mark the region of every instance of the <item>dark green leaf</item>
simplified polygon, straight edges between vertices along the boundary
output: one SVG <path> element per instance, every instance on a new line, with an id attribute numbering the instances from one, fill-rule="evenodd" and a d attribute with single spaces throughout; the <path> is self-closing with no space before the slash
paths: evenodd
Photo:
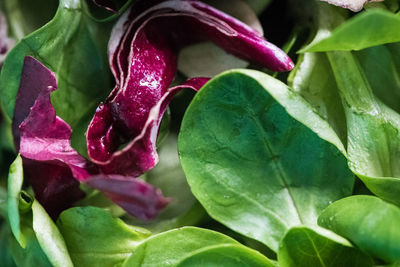
<path id="1" fill-rule="evenodd" d="M 236 241 L 226 236 L 216 232 L 199 228 L 189 227 L 185 227 L 158 234 L 148 239 L 138 246 L 130 258 L 125 261 L 123 267 L 138 266 L 144 267 L 149 266 L 161 266 L 165 267 L 174 266 L 273 266 L 270 260 L 255 251 L 241 245 Z M 243 265 L 237 265 L 238 261 L 245 264 Z M 248 265 L 251 263 L 257 265 Z M 215 258 L 218 254 L 218 259 Z"/>
<path id="2" fill-rule="evenodd" d="M 373 260 L 354 247 L 345 239 L 329 231 L 322 228 L 311 228 L 303 226 L 299 226 L 290 229 L 282 240 L 280 244 L 278 255 L 278 260 L 281 267 L 307 267 L 311 266 L 316 267 L 363 267 L 374 266 Z"/>
<path id="3" fill-rule="evenodd" d="M 376 197 L 370 196 L 353 196 L 338 201 L 329 206 L 319 217 L 318 222 L 321 226 L 325 227 L 348 239 L 365 252 L 375 257 L 391 262 L 400 261 L 400 230 L 399 226 L 400 218 L 400 208 L 386 202 Z"/>
<path id="4" fill-rule="evenodd" d="M 351 194 L 354 180 L 352 174 L 348 169 L 345 158 L 334 145 L 326 141 L 334 142 L 338 148 L 342 144 L 332 129 L 303 98 L 279 81 L 263 73 L 249 70 L 237 70 L 221 74 L 205 85 L 195 97 L 185 114 L 179 140 L 179 148 L 182 165 L 193 193 L 213 218 L 240 233 L 260 241 L 276 251 L 279 243 L 288 229 L 297 225 L 314 225 L 320 212 L 331 202 Z"/>
<path id="5" fill-rule="evenodd" d="M 113 266 L 125 260 L 144 239 L 148 237 L 151 233 L 144 229 L 127 225 L 122 220 L 113 217 L 106 211 L 102 209 L 93 207 L 75 207 L 62 212 L 58 220 L 57 224 L 65 240 L 74 265 L 83 267 L 88 266 Z"/>

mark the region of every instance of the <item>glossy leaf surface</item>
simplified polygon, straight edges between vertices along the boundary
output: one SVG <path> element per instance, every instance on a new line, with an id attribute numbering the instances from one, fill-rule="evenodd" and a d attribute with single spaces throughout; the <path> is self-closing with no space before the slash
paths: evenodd
<path id="1" fill-rule="evenodd" d="M 345 158 L 334 145 L 324 140 L 334 140 L 340 147 L 340 142 L 332 129 L 311 107 L 304 99 L 278 80 L 260 72 L 245 70 L 239 70 L 224 73 L 209 82 L 196 96 L 185 114 L 179 139 L 179 148 L 182 165 L 193 193 L 212 217 L 226 225 L 232 229 L 262 242 L 274 250 L 278 249 L 278 244 L 288 229 L 294 226 L 303 224 L 314 225 L 319 212 L 331 202 L 351 194 L 353 183 L 353 176 L 348 169 Z"/>

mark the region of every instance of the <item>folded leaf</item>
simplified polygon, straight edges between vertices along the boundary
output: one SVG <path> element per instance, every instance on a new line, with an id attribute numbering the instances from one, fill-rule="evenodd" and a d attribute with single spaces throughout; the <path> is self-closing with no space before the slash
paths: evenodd
<path id="1" fill-rule="evenodd" d="M 46 208 L 46 209 L 55 219 L 61 211 L 69 207 L 83 196 L 83 192 L 79 188 L 79 181 L 87 183 L 97 189 L 104 191 L 107 196 L 132 214 L 142 219 L 148 219 L 153 217 L 168 203 L 160 192 L 144 182 L 138 180 L 134 177 L 119 177 L 102 175 L 96 166 L 78 154 L 70 145 L 71 129 L 67 123 L 57 116 L 50 100 L 50 93 L 58 88 L 53 73 L 33 57 L 26 57 L 23 69 L 23 78 L 19 92 L 21 96 L 17 102 L 17 107 L 25 96 L 32 97 L 32 88 L 37 90 L 35 100 L 27 99 L 34 103 L 30 110 L 29 114 L 20 125 L 20 153 L 26 159 L 24 165 L 28 180 L 33 187 L 37 198 Z M 22 113 L 29 108 L 29 104 L 21 105 Z M 18 108 L 15 113 L 17 117 L 21 114 Z M 32 80 L 38 80 L 34 83 L 28 83 Z"/>
<path id="2" fill-rule="evenodd" d="M 338 201 L 329 206 L 320 216 L 318 220 L 318 224 L 331 230 L 351 241 L 363 251 L 374 257 L 382 259 L 389 262 L 393 262 L 400 261 L 400 231 L 398 226 L 400 221 L 400 208 L 384 201 L 376 197 L 370 196 L 352 196 Z"/>

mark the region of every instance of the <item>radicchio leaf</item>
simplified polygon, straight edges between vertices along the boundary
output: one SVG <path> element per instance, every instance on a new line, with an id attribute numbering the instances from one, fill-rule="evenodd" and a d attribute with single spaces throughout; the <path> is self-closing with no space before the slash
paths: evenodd
<path id="1" fill-rule="evenodd" d="M 53 73 L 33 57 L 27 56 L 24 62 L 16 107 L 22 107 L 15 110 L 16 117 L 23 120 L 20 126 L 20 152 L 24 159 L 24 168 L 27 179 L 34 189 L 37 198 L 53 218 L 56 218 L 61 211 L 71 206 L 85 194 L 79 189 L 79 181 L 86 183 L 96 189 L 103 190 L 106 196 L 135 216 L 142 219 L 148 219 L 153 217 L 169 202 L 162 195 L 160 191 L 145 183 L 134 178 L 126 177 L 122 181 L 122 177 L 106 176 L 101 174 L 96 166 L 78 154 L 70 145 L 71 127 L 56 115 L 50 99 L 50 93 L 57 89 L 56 79 Z M 34 102 L 27 116 L 24 120 L 23 116 L 29 108 L 21 103 L 29 105 Z M 30 102 L 26 101 L 28 96 L 34 99 Z M 111 184 L 112 186 L 102 186 Z"/>
<path id="2" fill-rule="evenodd" d="M 322 0 L 320 1 L 324 1 L 334 5 L 349 9 L 355 12 L 357 12 L 361 10 L 364 6 L 366 4 L 370 2 L 380 2 L 384 0 Z"/>
<path id="3" fill-rule="evenodd" d="M 287 71 L 293 69 L 293 64 L 287 55 L 278 48 L 264 39 L 260 33 L 241 22 L 203 3 L 195 1 L 169 0 L 161 3 L 148 9 L 137 17 L 133 16 L 134 8 L 123 15 L 114 28 L 109 45 L 109 58 L 111 69 L 116 80 L 116 86 L 104 104 L 100 105 L 88 129 L 87 136 L 88 151 L 91 160 L 101 167 L 103 172 L 108 173 L 137 176 L 150 169 L 156 164 L 158 159 L 155 147 L 156 136 L 162 114 L 174 94 L 183 87 L 192 87 L 187 85 L 167 89 L 176 74 L 177 54 L 180 49 L 189 44 L 207 39 L 218 45 L 230 53 L 252 62 L 257 63 L 276 71 Z M 119 150 L 120 146 L 128 143 L 124 148 Z"/>

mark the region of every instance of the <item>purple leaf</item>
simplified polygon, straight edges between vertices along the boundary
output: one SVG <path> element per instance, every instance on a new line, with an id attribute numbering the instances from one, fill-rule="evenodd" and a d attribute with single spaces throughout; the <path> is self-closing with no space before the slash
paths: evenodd
<path id="1" fill-rule="evenodd" d="M 70 145 L 71 129 L 69 125 L 56 115 L 50 99 L 51 92 L 57 89 L 55 75 L 35 58 L 27 56 L 24 62 L 16 107 L 23 108 L 15 110 L 16 117 L 23 120 L 19 127 L 20 143 L 20 153 L 24 159 L 24 168 L 27 179 L 34 189 L 36 197 L 54 219 L 60 212 L 84 196 L 83 192 L 79 188 L 79 181 L 87 183 L 97 189 L 102 190 L 109 198 L 135 216 L 148 219 L 154 217 L 167 203 L 160 191 L 133 177 L 127 177 L 121 182 L 121 176 L 106 176 L 101 173 L 96 165 L 88 161 L 77 153 Z M 28 105 L 33 102 L 27 117 L 23 118 L 30 106 L 23 106 L 22 102 Z M 113 184 L 113 186 L 102 187 L 103 184 Z M 27 97 L 33 97 L 31 102 L 27 101 Z M 103 181 L 108 178 L 111 181 Z"/>
<path id="2" fill-rule="evenodd" d="M 146 220 L 154 218 L 159 212 L 162 209 L 168 204 L 169 200 L 163 197 L 161 191 L 146 183 L 138 178 L 121 176 L 119 175 L 98 175 L 90 178 L 86 183 L 90 186 L 103 192 L 107 197 L 120 206 L 126 211 L 131 214 L 133 214 L 140 219 Z"/>
<path id="3" fill-rule="evenodd" d="M 334 5 L 349 9 L 355 12 L 357 12 L 361 10 L 364 6 L 366 4 L 370 2 L 380 2 L 384 0 L 322 0 L 320 1 L 324 1 Z"/>
<path id="4" fill-rule="evenodd" d="M 116 86 L 106 101 L 100 105 L 88 129 L 87 136 L 88 151 L 91 160 L 101 167 L 103 172 L 137 176 L 154 167 L 158 159 L 155 147 L 155 143 L 160 120 L 167 105 L 177 91 L 187 86 L 181 86 L 168 89 L 175 75 L 177 66 L 177 54 L 180 49 L 189 44 L 207 39 L 212 41 L 234 55 L 277 71 L 287 71 L 293 69 L 293 64 L 289 57 L 278 48 L 264 39 L 261 34 L 239 21 L 207 5 L 197 1 L 172 0 L 163 2 L 150 8 L 136 17 L 132 14 L 136 8 L 124 14 L 114 27 L 109 46 L 109 56 L 110 66 L 116 80 Z M 189 86 L 196 90 L 201 87 Z M 124 149 L 118 149 L 124 145 Z"/>

